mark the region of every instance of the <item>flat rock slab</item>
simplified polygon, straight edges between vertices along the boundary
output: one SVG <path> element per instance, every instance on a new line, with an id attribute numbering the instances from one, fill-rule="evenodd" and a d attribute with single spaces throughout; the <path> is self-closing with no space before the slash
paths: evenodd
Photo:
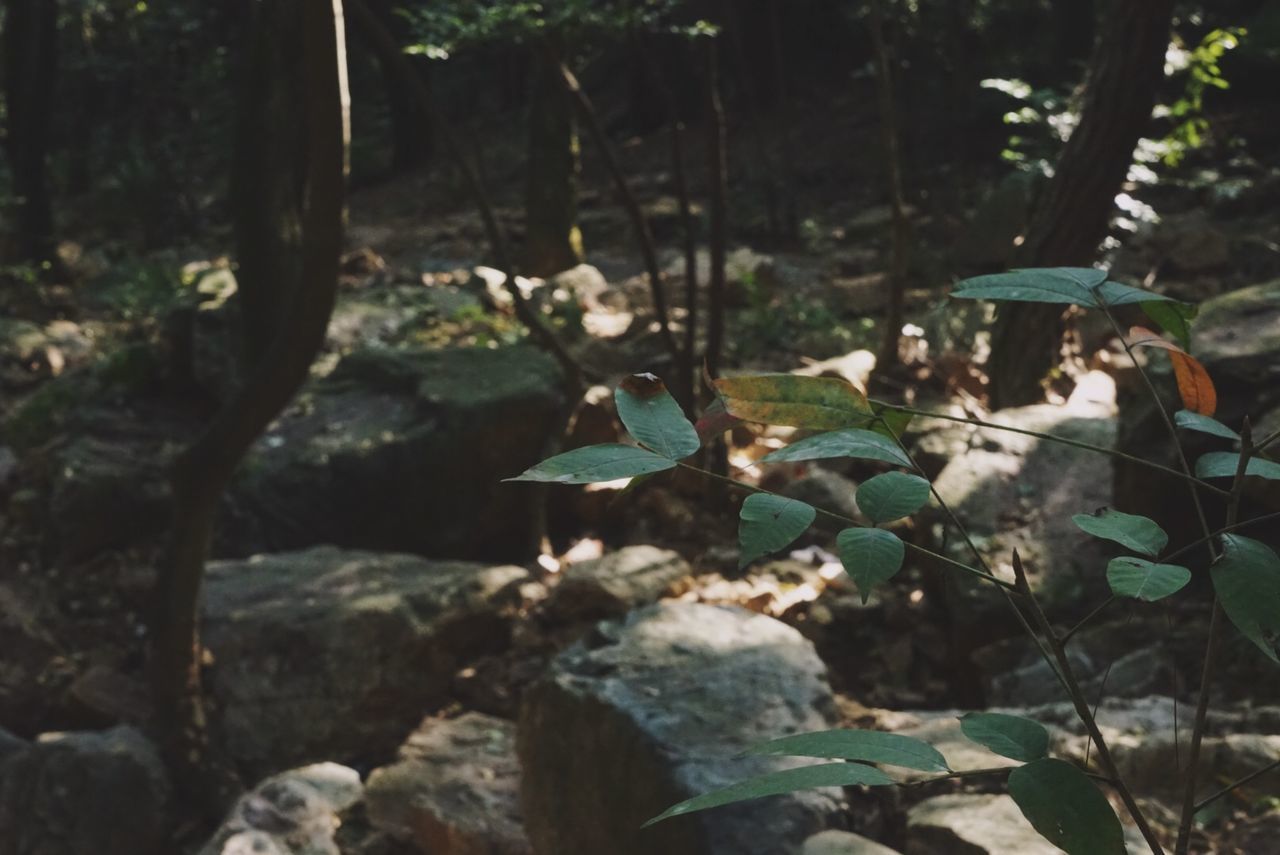
<path id="1" fill-rule="evenodd" d="M 355 770 L 332 763 L 320 763 L 286 772 L 267 779 L 239 799 L 220 828 L 200 851 L 198 855 L 341 855 L 333 835 L 339 824 L 338 814 L 359 801 L 363 790 L 359 775 Z"/>
<path id="2" fill-rule="evenodd" d="M 898 851 L 870 839 L 854 833 L 836 830 L 828 830 L 820 833 L 806 840 L 800 855 L 902 855 Z"/>
<path id="3" fill-rule="evenodd" d="M 303 551 L 259 556 L 247 560 L 210 563 L 205 590 L 205 642 L 216 660 L 210 687 L 220 705 L 227 746 L 238 762 L 261 774 L 324 758 L 351 760 L 391 753 L 424 714 L 446 702 L 450 680 L 469 659 L 503 650 L 510 640 L 511 616 L 508 609 L 529 574 L 520 567 L 429 560 L 411 555 L 361 552 L 319 547 Z"/>
<path id="4" fill-rule="evenodd" d="M 526 694 L 518 730 L 518 747 L 523 771 L 522 798 L 529 835 L 538 854 L 603 853 L 617 855 L 778 855 L 797 852 L 805 839 L 823 829 L 844 804 L 840 790 L 809 791 L 735 805 L 671 820 L 642 831 L 640 825 L 676 802 L 797 761 L 739 756 L 744 749 L 780 735 L 831 728 L 835 709 L 825 670 L 809 641 L 779 621 L 738 608 L 682 603 L 662 603 L 603 624 L 552 662 L 548 675 Z"/>
<path id="5" fill-rule="evenodd" d="M 523 830 L 519 801 L 519 766 L 515 756 L 515 723 L 478 713 L 467 713 L 453 720 L 425 720 L 400 749 L 398 763 L 374 770 L 366 785 L 366 808 L 371 824 L 398 839 L 414 842 L 420 850 L 438 855 L 531 855 L 533 850 Z"/>
<path id="6" fill-rule="evenodd" d="M 1007 795 L 979 794 L 953 794 L 930 798 L 912 807 L 908 813 L 906 855 L 1042 855 L 1061 855 L 1062 851 L 1039 835 L 1023 815 L 1013 799 Z M 1150 851 L 1136 830 L 1125 826 L 1126 850 L 1134 855 Z"/>

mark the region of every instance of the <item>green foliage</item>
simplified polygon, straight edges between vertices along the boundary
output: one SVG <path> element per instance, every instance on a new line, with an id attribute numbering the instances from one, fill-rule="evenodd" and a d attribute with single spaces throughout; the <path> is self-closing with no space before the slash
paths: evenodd
<path id="1" fill-rule="evenodd" d="M 1078 514 L 1072 517 L 1073 522 L 1082 530 L 1096 537 L 1114 541 L 1131 550 L 1150 556 L 1156 556 L 1168 544 L 1168 536 L 1160 526 L 1146 517 L 1124 513 L 1108 508 L 1103 508 L 1092 514 Z"/>
<path id="2" fill-rule="evenodd" d="M 715 383 L 716 389 L 728 412 L 736 418 L 748 421 L 818 430 L 830 430 L 854 426 L 863 427 L 874 421 L 876 416 L 865 396 L 853 385 L 839 378 L 802 376 L 790 374 L 772 374 L 718 379 Z"/>
<path id="3" fill-rule="evenodd" d="M 1237 440 L 1241 439 L 1238 433 L 1222 423 L 1210 417 L 1184 409 L 1175 413 L 1174 418 L 1176 425 L 1185 429 L 1199 432 L 1227 439 Z"/>
<path id="4" fill-rule="evenodd" d="M 802 502 L 770 494 L 754 494 L 747 497 L 741 506 L 739 531 L 740 553 L 739 566 L 743 567 L 758 558 L 784 548 L 805 532 L 815 519 L 816 509 Z"/>
<path id="5" fill-rule="evenodd" d="M 875 523 L 883 523 L 909 516 L 921 508 L 928 500 L 930 493 L 930 483 L 920 476 L 894 471 L 872 477 L 858 486 L 855 496 L 855 500 L 860 510 Z"/>
<path id="6" fill-rule="evenodd" d="M 1197 461 L 1195 470 L 1197 477 L 1207 478 L 1234 477 L 1238 468 L 1240 456 L 1238 453 L 1222 452 L 1210 452 L 1200 457 Z M 1280 480 L 1280 464 L 1257 457 L 1251 457 L 1246 465 L 1245 474 L 1264 478 L 1270 480 Z"/>
<path id="7" fill-rule="evenodd" d="M 874 460 L 910 467 L 912 463 L 904 451 L 893 442 L 874 432 L 857 428 L 826 432 L 800 440 L 765 456 L 761 461 L 766 463 L 838 458 L 848 458 Z"/>
<path id="8" fill-rule="evenodd" d="M 574 484 L 605 482 L 644 475 L 673 468 L 676 462 L 638 447 L 619 444 L 603 444 L 576 449 L 553 457 L 527 470 L 520 475 L 506 480 Z"/>
<path id="9" fill-rule="evenodd" d="M 1165 164 L 1172 167 L 1179 165 L 1188 151 L 1202 147 L 1210 125 L 1204 114 L 1204 97 L 1211 89 L 1226 90 L 1230 86 L 1220 67 L 1220 61 L 1227 52 L 1238 47 L 1246 32 L 1243 28 L 1230 27 L 1209 31 L 1197 46 L 1189 50 L 1178 45 L 1169 53 L 1170 61 L 1166 63 L 1166 75 L 1184 73 L 1186 78 L 1183 93 L 1171 106 L 1158 108 L 1157 115 L 1166 116 L 1176 123 L 1163 142 Z"/>
<path id="10" fill-rule="evenodd" d="M 1266 544 L 1235 534 L 1226 534 L 1222 536 L 1223 555 L 1211 568 L 1213 585 L 1224 612 L 1241 633 L 1273 661 L 1280 663 L 1280 559 Z"/>
<path id="11" fill-rule="evenodd" d="M 960 718 L 962 731 L 967 738 L 1002 756 L 1019 761 L 1033 761 L 1046 757 L 1049 745 L 1049 732 L 1038 722 L 1024 717 L 1006 714 L 978 712 L 966 714 Z"/>
<path id="12" fill-rule="evenodd" d="M 1107 280 L 1107 271 L 1091 268 L 1062 267 L 1018 270 L 966 279 L 952 292 L 952 297 L 1004 301 L 1072 304 L 1088 308 L 1099 308 L 1137 303 L 1170 301 L 1167 297 Z"/>
<path id="13" fill-rule="evenodd" d="M 1008 781 L 1009 793 L 1032 826 L 1046 839 L 1070 855 L 1123 855 L 1126 851 L 1123 829 L 1109 802 L 1093 782 L 1077 767 L 1060 759 L 1042 758 L 1013 770 Z"/>
<path id="14" fill-rule="evenodd" d="M 1179 302 L 1166 300 L 1145 302 L 1140 304 L 1145 314 L 1165 331 L 1171 334 L 1185 350 L 1190 348 L 1190 331 L 1191 323 L 1198 311 L 1197 307 Z"/>
<path id="15" fill-rule="evenodd" d="M 951 770 L 942 754 L 923 740 L 898 734 L 875 731 L 849 730 L 843 729 L 790 735 L 765 743 L 750 750 L 751 754 L 798 756 L 879 763 L 930 772 L 947 773 Z"/>
<path id="16" fill-rule="evenodd" d="M 1192 575 L 1190 570 L 1179 565 L 1157 564 L 1143 559 L 1125 556 L 1112 559 L 1107 566 L 1107 579 L 1113 593 L 1117 596 L 1134 598 L 1148 602 L 1152 602 L 1174 594 L 1190 582 Z"/>
<path id="17" fill-rule="evenodd" d="M 794 768 L 752 778 L 722 789 L 684 801 L 677 804 L 645 823 L 644 827 L 675 817 L 711 808 L 772 795 L 779 795 L 810 788 L 855 786 L 859 785 L 874 786 L 892 785 L 894 781 L 876 768 L 856 763 L 835 763 Z"/>
<path id="18" fill-rule="evenodd" d="M 849 528 L 840 532 L 837 538 L 838 551 L 845 570 L 856 584 L 864 605 L 875 586 L 893 577 L 901 568 L 905 553 L 904 543 L 898 536 L 886 530 L 870 528 Z"/>
<path id="19" fill-rule="evenodd" d="M 694 426 L 686 419 L 679 405 L 667 391 L 661 380 L 651 374 L 632 376 L 620 386 L 615 394 L 615 403 L 620 419 L 633 437 L 645 446 L 670 460 L 682 460 L 697 452 L 701 443 Z"/>

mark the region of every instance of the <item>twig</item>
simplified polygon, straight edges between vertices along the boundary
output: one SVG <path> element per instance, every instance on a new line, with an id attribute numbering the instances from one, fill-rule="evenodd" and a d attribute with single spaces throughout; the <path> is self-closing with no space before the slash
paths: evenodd
<path id="1" fill-rule="evenodd" d="M 1033 619 L 1039 628 L 1052 652 L 1076 713 L 1088 732 L 1098 753 L 1099 762 L 1154 855 L 1163 855 L 1164 851 L 1157 836 L 1140 809 L 1133 795 L 1119 773 L 1103 735 L 1089 706 L 1071 665 L 1064 646 L 1054 631 L 1038 602 L 1032 595 L 1019 554 L 1015 548 L 1012 559 L 1017 587 L 1024 595 Z"/>
<path id="2" fill-rule="evenodd" d="M 1061 640 L 1064 645 L 1089 622 L 1114 602 L 1116 601 L 1115 595 L 1111 595 L 1100 604 L 1082 619 L 1066 633 L 1062 636 Z"/>
<path id="3" fill-rule="evenodd" d="M 1193 805 L 1193 813 L 1197 813 L 1205 807 L 1234 790 L 1249 783 L 1258 778 L 1280 767 L 1280 759 L 1276 759 L 1270 763 L 1239 779 Z"/>
<path id="4" fill-rule="evenodd" d="M 946 780 L 1005 774 L 1012 772 L 1018 766 L 1003 766 L 999 767 L 987 767 L 975 769 L 955 771 L 937 776 L 910 781 L 899 782 L 895 786 L 906 787 L 920 786 Z M 1104 775 L 1086 770 L 1082 770 L 1089 777 L 1104 783 L 1114 785 L 1113 779 Z"/>
<path id="5" fill-rule="evenodd" d="M 1196 783 L 1201 746 L 1206 727 L 1210 692 L 1215 665 L 1222 612 L 1220 601 L 1215 593 L 1202 666 L 1202 672 L 1189 752 L 1181 813 L 1174 855 L 1183 855 L 1189 850 L 1191 830 L 1196 810 Z M 1246 416 L 1241 432 L 1241 449 L 1227 510 L 1227 525 L 1235 524 L 1244 487 L 1247 465 L 1253 451 L 1250 422 Z"/>
<path id="6" fill-rule="evenodd" d="M 1280 518 L 1280 511 L 1277 511 L 1232 524 L 1223 526 L 1210 534 L 1184 546 L 1165 556 L 1161 560 L 1166 562 L 1182 555 L 1191 550 L 1224 534 L 1262 522 Z"/>

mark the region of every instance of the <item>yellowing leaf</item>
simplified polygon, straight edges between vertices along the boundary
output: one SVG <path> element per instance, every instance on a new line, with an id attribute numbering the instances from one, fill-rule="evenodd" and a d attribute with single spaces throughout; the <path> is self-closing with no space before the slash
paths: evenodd
<path id="1" fill-rule="evenodd" d="M 865 396 L 853 385 L 839 378 L 805 376 L 785 374 L 771 374 L 722 378 L 715 381 L 715 386 L 731 416 L 748 421 L 823 430 L 866 426 L 876 418 Z"/>
<path id="2" fill-rule="evenodd" d="M 1162 338 L 1154 332 L 1144 327 L 1135 326 L 1130 329 L 1129 342 L 1131 347 L 1155 347 L 1169 352 L 1182 402 L 1186 409 L 1205 416 L 1213 416 L 1216 410 L 1217 401 L 1216 390 L 1206 370 L 1200 362 L 1176 345 Z"/>

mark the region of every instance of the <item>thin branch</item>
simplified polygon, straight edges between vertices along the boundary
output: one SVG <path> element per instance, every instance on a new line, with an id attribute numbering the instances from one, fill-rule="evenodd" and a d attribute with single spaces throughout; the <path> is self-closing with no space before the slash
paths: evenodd
<path id="1" fill-rule="evenodd" d="M 1190 836 L 1196 810 L 1196 789 L 1200 750 L 1206 727 L 1211 688 L 1219 640 L 1222 609 L 1219 599 L 1215 593 L 1202 667 L 1202 672 L 1189 752 L 1181 813 L 1174 855 L 1182 855 L 1189 850 Z M 1241 432 L 1241 451 L 1238 461 L 1227 511 L 1227 525 L 1236 523 L 1244 487 L 1247 467 L 1253 451 L 1250 422 L 1246 416 Z"/>
<path id="2" fill-rule="evenodd" d="M 1064 645 L 1078 632 L 1088 623 L 1109 606 L 1118 599 L 1112 594 L 1082 619 L 1065 634 L 1062 636 L 1061 640 Z"/>
<path id="3" fill-rule="evenodd" d="M 1213 532 L 1209 536 L 1200 538 L 1163 557 L 1160 561 L 1167 562 L 1186 553 L 1207 542 L 1224 534 L 1262 522 L 1269 521 L 1280 517 L 1280 511 L 1277 511 L 1225 526 Z"/>
<path id="4" fill-rule="evenodd" d="M 1163 855 L 1164 851 L 1157 836 L 1140 809 L 1132 793 L 1120 775 L 1105 739 L 1090 708 L 1077 679 L 1062 641 L 1057 636 L 1039 604 L 1032 595 L 1019 554 L 1015 548 L 1012 560 L 1017 585 L 1029 607 L 1033 619 L 1039 628 L 1052 652 L 1076 713 L 1088 732 L 1097 750 L 1099 763 L 1110 778 L 1117 793 L 1154 855 Z"/>
<path id="5" fill-rule="evenodd" d="M 1193 813 L 1197 813 L 1205 807 L 1236 789 L 1243 786 L 1264 775 L 1280 767 L 1280 759 L 1276 759 L 1270 763 L 1239 779 L 1193 805 Z"/>
<path id="6" fill-rule="evenodd" d="M 1155 470 L 1219 494 L 1225 497 L 1229 495 L 1229 491 L 1203 481 L 1185 472 L 1116 450 L 1060 436 L 962 416 L 954 416 L 949 414 L 906 407 L 874 399 L 868 399 L 871 404 L 896 410 L 913 415 L 939 419 L 1033 437 L 1114 457 Z"/>
<path id="7" fill-rule="evenodd" d="M 899 782 L 895 786 L 906 787 L 920 786 L 945 780 L 960 779 L 992 775 L 1008 774 L 1019 767 L 1015 766 L 988 767 L 950 772 L 942 775 L 910 781 Z M 1113 778 L 1083 769 L 1082 770 L 1088 777 L 1103 783 L 1114 785 Z"/>

